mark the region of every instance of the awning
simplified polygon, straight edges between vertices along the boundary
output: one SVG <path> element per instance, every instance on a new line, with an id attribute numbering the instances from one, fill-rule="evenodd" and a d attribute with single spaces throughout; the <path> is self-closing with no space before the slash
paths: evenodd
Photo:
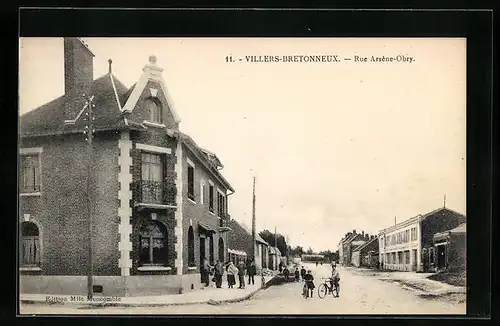
<path id="1" fill-rule="evenodd" d="M 233 254 L 241 256 L 247 256 L 247 253 L 243 251 L 238 250 L 228 249 L 228 253 L 231 254 Z"/>
<path id="2" fill-rule="evenodd" d="M 200 228 L 206 231 L 207 232 L 215 232 L 213 233 L 217 232 L 209 225 L 203 222 L 198 222 L 198 224 L 199 228 Z"/>

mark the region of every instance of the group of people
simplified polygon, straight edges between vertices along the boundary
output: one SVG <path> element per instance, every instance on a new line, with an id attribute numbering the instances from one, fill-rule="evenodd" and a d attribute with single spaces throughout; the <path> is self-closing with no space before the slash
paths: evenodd
<path id="1" fill-rule="evenodd" d="M 215 284 L 217 288 L 221 288 L 224 273 L 226 271 L 228 287 L 233 288 L 236 283 L 236 276 L 238 276 L 239 284 L 239 289 L 245 289 L 245 273 L 248 277 L 248 284 L 255 284 L 254 277 L 256 274 L 256 267 L 253 261 L 250 260 L 247 265 L 242 259 L 236 266 L 231 260 L 224 263 L 218 260 L 213 266 L 209 264 L 208 259 L 205 257 L 203 264 L 201 273 L 202 275 L 202 281 L 206 287 L 210 287 L 210 276 L 213 276 L 212 280 Z"/>
<path id="2" fill-rule="evenodd" d="M 315 289 L 314 278 L 312 274 L 311 270 L 306 270 L 303 265 L 300 270 L 297 266 L 294 272 L 295 281 L 298 282 L 303 281 L 305 286 L 306 294 L 306 298 L 313 297 L 313 290 Z M 330 280 L 330 291 L 333 290 L 334 286 L 338 288 L 338 283 L 340 279 L 340 274 L 336 268 L 336 264 L 332 262 L 331 268 L 332 268 Z M 287 280 L 289 276 L 289 271 L 286 266 L 283 271 L 283 274 Z"/>

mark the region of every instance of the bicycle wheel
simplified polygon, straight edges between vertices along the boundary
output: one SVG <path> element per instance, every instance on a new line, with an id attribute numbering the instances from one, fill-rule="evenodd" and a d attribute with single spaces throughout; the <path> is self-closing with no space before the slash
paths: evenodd
<path id="1" fill-rule="evenodd" d="M 323 299 L 325 297 L 328 292 L 328 290 L 327 285 L 323 283 L 324 284 L 320 284 L 318 288 L 318 294 L 319 298 Z"/>

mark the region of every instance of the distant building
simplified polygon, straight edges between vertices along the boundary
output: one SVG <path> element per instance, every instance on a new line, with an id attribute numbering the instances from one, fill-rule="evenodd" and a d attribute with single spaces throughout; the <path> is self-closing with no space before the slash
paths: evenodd
<path id="1" fill-rule="evenodd" d="M 277 270 L 281 261 L 281 252 L 278 247 L 269 246 L 268 248 L 269 264 L 269 269 L 273 270 Z"/>
<path id="2" fill-rule="evenodd" d="M 424 272 L 435 271 L 435 250 L 433 240 L 435 234 L 454 228 L 466 222 L 466 217 L 458 212 L 443 207 L 427 213 L 423 215 L 419 215 L 382 230 L 378 233 L 379 243 L 379 259 L 384 269 L 406 271 L 422 271 Z"/>
<path id="3" fill-rule="evenodd" d="M 455 271 L 464 271 L 466 266 L 466 223 L 464 223 L 455 228 L 444 232 L 436 233 L 433 237 L 434 246 L 436 253 L 434 256 L 434 264 L 438 270 Z"/>
<path id="4" fill-rule="evenodd" d="M 253 246 L 252 232 L 244 223 L 236 221 L 235 219 L 231 219 L 228 223 L 228 225 L 231 230 L 228 234 L 228 247 L 229 259 L 235 263 L 241 260 L 247 261 L 248 259 L 252 259 L 253 251 L 252 244 Z M 262 268 L 267 268 L 268 264 L 268 244 L 262 239 L 258 233 L 256 235 L 255 251 L 256 249 L 255 264 L 258 271 Z"/>
<path id="5" fill-rule="evenodd" d="M 339 244 L 339 262 L 343 265 L 347 266 L 352 264 L 352 253 L 355 248 L 363 244 L 369 240 L 367 235 L 364 234 L 364 230 L 362 233 L 357 233 L 355 229 L 351 232 L 348 232 Z"/>
<path id="6" fill-rule="evenodd" d="M 368 256 L 369 252 L 374 252 L 374 251 L 378 252 L 379 248 L 378 247 L 378 241 L 377 237 L 372 235 L 373 236 L 369 236 L 369 240 L 360 245 L 353 250 L 351 262 L 354 266 L 358 267 L 362 266 L 367 267 L 371 267 L 372 263 L 371 255 Z"/>

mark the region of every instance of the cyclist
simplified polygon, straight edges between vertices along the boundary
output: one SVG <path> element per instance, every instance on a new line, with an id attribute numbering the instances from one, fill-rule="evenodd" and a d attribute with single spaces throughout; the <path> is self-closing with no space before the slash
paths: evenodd
<path id="1" fill-rule="evenodd" d="M 339 285 L 338 283 L 340 279 L 340 275 L 335 265 L 332 265 L 332 271 L 330 280 L 331 288 L 333 291 L 333 286 L 336 286 L 337 290 L 337 296 L 338 294 Z"/>

